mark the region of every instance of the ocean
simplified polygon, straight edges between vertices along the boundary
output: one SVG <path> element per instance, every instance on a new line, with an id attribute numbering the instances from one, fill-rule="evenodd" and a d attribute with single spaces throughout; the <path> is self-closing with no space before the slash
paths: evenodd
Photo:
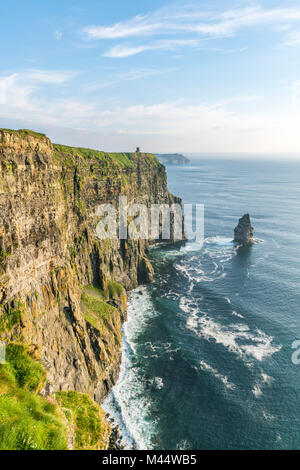
<path id="1" fill-rule="evenodd" d="M 155 269 L 155 282 L 131 292 L 129 296 L 128 320 L 124 325 L 123 361 L 119 380 L 102 406 L 120 427 L 125 448 L 152 449 L 300 449 L 300 366 L 292 361 L 293 342 L 300 339 L 300 164 L 295 162 L 196 159 L 186 166 L 168 166 L 168 187 L 172 193 L 181 197 L 184 203 L 205 204 L 205 240 L 203 245 L 191 242 L 180 248 L 153 247 L 149 256 Z M 237 248 L 232 242 L 233 230 L 241 216 L 248 211 L 254 227 L 256 242 L 251 248 Z"/>

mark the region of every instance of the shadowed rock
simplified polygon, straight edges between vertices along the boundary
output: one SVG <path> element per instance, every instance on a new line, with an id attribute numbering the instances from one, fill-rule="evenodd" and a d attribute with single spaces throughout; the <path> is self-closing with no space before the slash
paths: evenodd
<path id="1" fill-rule="evenodd" d="M 254 230 L 252 226 L 251 227 L 250 215 L 246 213 L 243 217 L 239 219 L 239 222 L 237 226 L 234 230 L 234 241 L 240 244 L 245 245 L 250 245 L 254 243 L 253 234 L 254 236 Z"/>

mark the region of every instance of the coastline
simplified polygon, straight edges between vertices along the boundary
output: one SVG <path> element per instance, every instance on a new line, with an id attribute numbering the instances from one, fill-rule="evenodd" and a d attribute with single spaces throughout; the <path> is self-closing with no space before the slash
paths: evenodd
<path id="1" fill-rule="evenodd" d="M 145 390 L 161 390 L 164 386 L 163 379 L 159 376 L 145 378 L 141 357 L 138 353 L 139 340 L 138 335 L 145 332 L 149 323 L 160 314 L 153 303 L 151 296 L 151 284 L 144 284 L 128 292 L 127 309 L 127 318 L 122 327 L 122 355 L 118 380 L 114 385 L 107 396 L 100 405 L 105 412 L 112 427 L 118 428 L 124 450 L 151 450 L 155 448 L 155 444 L 157 431 L 156 424 L 157 419 L 151 411 L 151 403 L 145 399 Z M 182 243 L 157 243 L 151 246 L 151 250 L 159 251 L 162 257 L 158 256 L 161 262 L 184 253 L 182 249 Z M 158 357 L 155 352 L 156 346 L 149 344 L 152 357 Z M 158 274 L 155 269 L 158 259 L 151 259 L 151 264 L 154 260 L 154 281 Z"/>
<path id="2" fill-rule="evenodd" d="M 142 389 L 144 385 L 139 383 L 137 379 L 137 361 L 134 340 L 137 334 L 156 313 L 153 309 L 148 291 L 148 285 L 138 287 L 128 293 L 128 300 L 127 319 L 124 323 L 122 329 L 122 357 L 119 376 L 118 380 L 102 403 L 101 405 L 106 414 L 109 414 L 109 420 L 112 426 L 118 426 L 122 437 L 121 442 L 125 450 L 132 450 L 136 448 L 138 450 L 151 449 L 150 438 L 151 440 L 151 431 L 145 429 L 145 421 L 147 418 L 147 403 L 145 402 L 141 408 L 140 403 L 143 399 Z M 136 401 L 136 407 L 128 407 L 129 401 Z"/>

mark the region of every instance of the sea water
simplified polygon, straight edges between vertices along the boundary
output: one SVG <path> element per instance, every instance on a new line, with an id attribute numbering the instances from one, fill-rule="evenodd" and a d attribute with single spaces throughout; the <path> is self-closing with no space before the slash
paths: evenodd
<path id="1" fill-rule="evenodd" d="M 152 449 L 300 449 L 300 366 L 292 362 L 293 342 L 300 337 L 300 164 L 291 162 L 210 160 L 199 159 L 186 166 L 168 166 L 168 186 L 171 192 L 181 197 L 184 203 L 205 204 L 205 240 L 203 245 L 191 242 L 180 248 L 153 247 L 150 255 L 155 271 L 155 282 L 134 291 L 129 295 L 128 320 L 124 325 L 123 360 L 119 379 L 103 406 L 120 426 L 125 448 Z M 232 242 L 233 230 L 241 216 L 246 212 L 250 213 L 255 232 L 256 242 L 252 247 L 238 248 Z"/>

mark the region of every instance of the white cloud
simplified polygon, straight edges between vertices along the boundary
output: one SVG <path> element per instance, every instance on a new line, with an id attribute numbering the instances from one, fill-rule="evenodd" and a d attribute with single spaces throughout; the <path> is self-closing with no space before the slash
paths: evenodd
<path id="1" fill-rule="evenodd" d="M 164 25 L 161 23 L 157 23 L 149 22 L 147 16 L 136 16 L 131 20 L 122 23 L 120 22 L 115 24 L 111 26 L 91 26 L 84 28 L 83 33 L 86 34 L 89 39 L 113 39 L 118 38 L 118 39 L 131 36 L 138 36 L 148 34 L 153 34 L 160 31 Z"/>
<path id="2" fill-rule="evenodd" d="M 120 45 L 113 47 L 103 55 L 106 57 L 115 58 L 123 58 L 138 54 L 145 51 L 150 50 L 154 51 L 165 50 L 175 50 L 179 49 L 183 47 L 195 47 L 200 45 L 200 41 L 196 39 L 172 39 L 168 40 L 156 41 L 151 44 L 147 45 L 133 46 L 124 45 Z"/>
<path id="3" fill-rule="evenodd" d="M 76 72 L 64 71 L 54 71 L 34 69 L 23 72 L 22 78 L 27 81 L 32 81 L 37 83 L 52 84 L 62 84 L 67 82 L 76 75 Z"/>
<path id="4" fill-rule="evenodd" d="M 296 31 L 298 32 L 292 32 L 290 33 L 282 44 L 282 45 L 289 46 L 296 46 L 300 45 L 300 31 Z"/>
<path id="5" fill-rule="evenodd" d="M 31 110 L 32 106 L 30 100 L 30 96 L 35 90 L 35 86 L 31 83 L 27 83 L 21 80 L 19 74 L 15 73 L 5 77 L 0 78 L 0 84 L 3 90 L 2 97 L 2 104 L 5 105 L 5 109 L 9 111 L 10 107 L 17 109 L 25 109 Z"/>
<path id="6" fill-rule="evenodd" d="M 82 30 L 87 39 L 118 39 L 131 37 L 155 35 L 158 34 L 163 35 L 177 32 L 186 33 L 195 33 L 211 37 L 221 37 L 234 35 L 240 28 L 253 27 L 271 24 L 279 25 L 288 21 L 300 21 L 300 8 L 275 8 L 265 9 L 260 6 L 228 10 L 217 13 L 213 12 L 200 11 L 196 4 L 191 8 L 186 8 L 178 9 L 174 8 L 162 9 L 150 14 L 142 16 L 136 16 L 126 21 L 116 23 L 110 26 L 88 26 Z"/>
<path id="7" fill-rule="evenodd" d="M 48 118 L 53 111 L 53 119 L 61 106 L 58 100 L 50 101 L 45 98 L 39 98 L 39 93 L 44 87 L 65 85 L 75 74 L 75 72 L 40 70 L 35 69 L 33 70 L 27 70 L 21 73 L 14 73 L 0 78 L 0 90 L 2 90 L 1 103 L 0 111 L 3 116 L 4 112 L 6 117 L 15 117 L 21 114 L 25 118 L 27 115 L 29 119 L 39 119 Z M 68 109 L 68 102 L 64 111 L 66 113 Z M 57 106 L 56 112 L 53 108 Z M 47 112 L 49 115 L 47 118 Z"/>
<path id="8" fill-rule="evenodd" d="M 110 49 L 110 50 L 103 54 L 105 57 L 116 58 L 123 58 L 138 54 L 147 50 L 149 50 L 153 48 L 150 46 L 145 45 L 139 46 L 133 46 L 119 45 Z"/>
<path id="9" fill-rule="evenodd" d="M 248 102 L 258 99 L 257 95 L 237 95 L 212 104 L 197 102 L 190 104 L 180 100 L 146 105 L 142 103 L 134 106 L 122 106 L 114 104 L 105 106 L 93 96 L 93 100 L 77 100 L 65 98 L 53 98 L 49 100 L 45 94 L 39 92 L 48 86 L 60 86 L 73 72 L 41 71 L 31 71 L 13 74 L 0 78 L 0 90 L 3 83 L 5 87 L 5 103 L 0 104 L 0 117 L 8 120 L 21 119 L 31 122 L 29 127 L 46 129 L 57 127 L 73 128 L 72 135 L 78 145 L 93 146 L 114 150 L 131 149 L 137 141 L 144 148 L 151 151 L 167 150 L 174 151 L 224 151 L 228 152 L 239 151 L 288 151 L 300 149 L 298 134 L 298 125 L 300 113 L 297 106 L 286 114 L 272 111 L 264 114 L 253 111 L 249 113 Z M 135 80 L 139 75 L 152 72 L 147 69 L 133 72 L 126 78 Z M 295 98 L 299 97 L 300 81 L 295 81 L 292 86 Z M 89 129 L 80 142 L 76 136 L 76 130 Z M 239 103 L 238 111 L 233 111 L 236 103 Z M 94 136 L 92 141 L 88 140 L 90 135 Z"/>
<path id="10" fill-rule="evenodd" d="M 171 68 L 147 68 L 133 69 L 126 72 L 113 73 L 108 75 L 107 79 L 103 80 L 103 78 L 98 82 L 85 86 L 84 89 L 85 92 L 92 92 L 98 89 L 109 87 L 113 86 L 119 83 L 123 83 L 125 81 L 133 81 L 142 79 L 147 77 L 169 73 L 174 72 L 179 69 L 173 67 Z"/>
<path id="11" fill-rule="evenodd" d="M 83 29 L 84 37 L 89 40 L 110 39 L 124 39 L 160 35 L 160 40 L 142 44 L 120 44 L 116 45 L 104 53 L 104 56 L 114 58 L 123 58 L 153 50 L 169 50 L 175 47 L 178 40 L 177 47 L 187 47 L 202 40 L 231 37 L 236 35 L 239 31 L 246 28 L 269 27 L 278 32 L 285 31 L 292 23 L 300 21 L 300 8 L 264 8 L 260 5 L 252 7 L 232 9 L 217 12 L 201 10 L 196 4 L 191 7 L 179 8 L 175 6 L 167 9 L 161 9 L 149 14 L 136 16 L 126 21 L 120 22 L 107 26 L 89 26 Z M 296 33 L 285 45 L 298 45 L 299 38 Z M 167 39 L 162 40 L 163 36 Z"/>

